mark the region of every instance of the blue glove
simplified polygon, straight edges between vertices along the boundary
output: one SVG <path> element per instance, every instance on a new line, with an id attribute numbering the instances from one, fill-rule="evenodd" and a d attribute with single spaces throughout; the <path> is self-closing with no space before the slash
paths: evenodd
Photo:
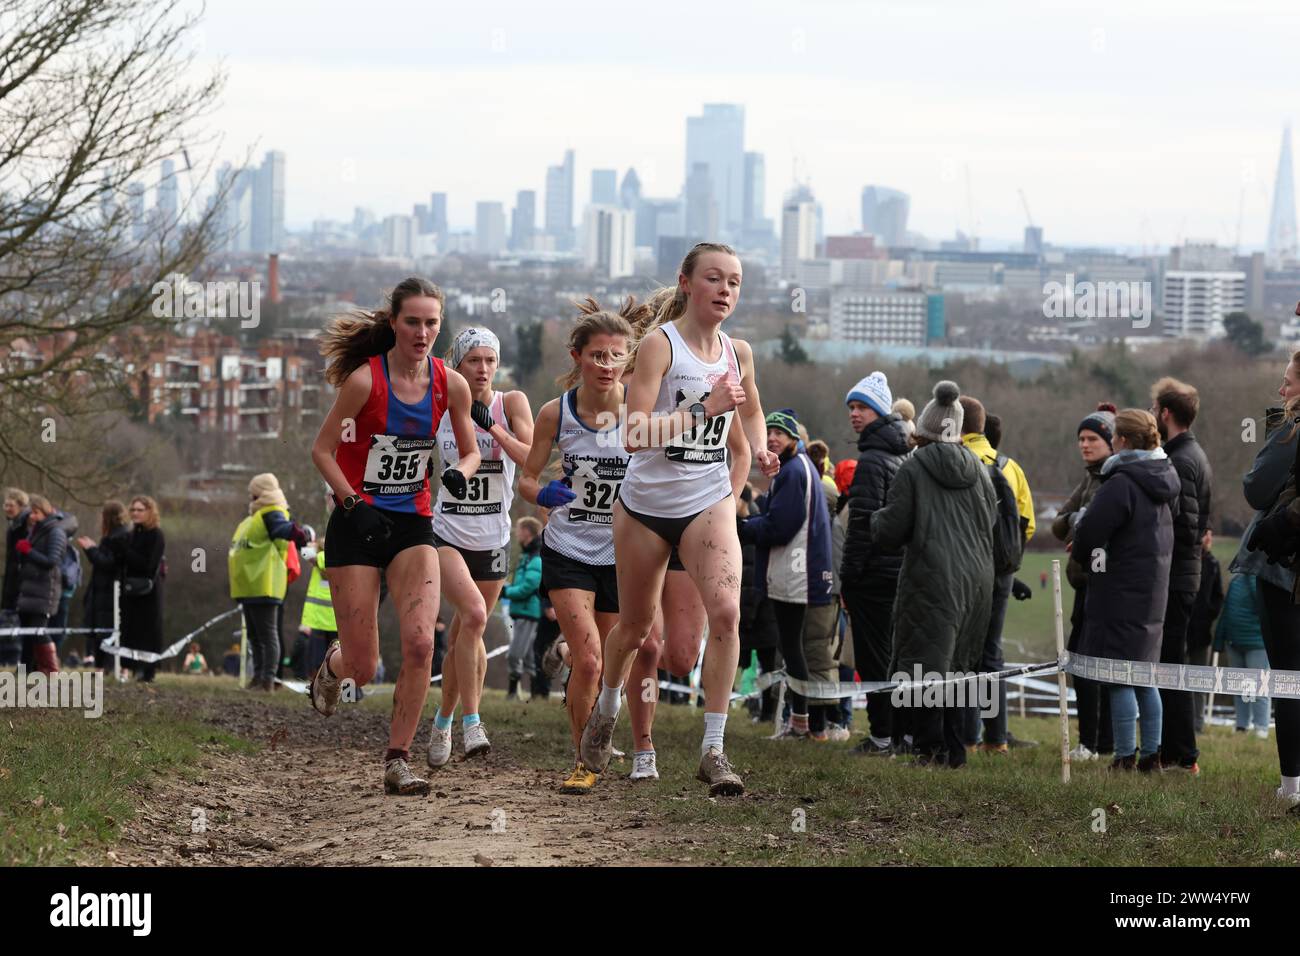
<path id="1" fill-rule="evenodd" d="M 537 504 L 548 509 L 553 509 L 564 505 L 574 500 L 577 496 L 563 481 L 557 479 L 550 482 L 538 492 Z"/>

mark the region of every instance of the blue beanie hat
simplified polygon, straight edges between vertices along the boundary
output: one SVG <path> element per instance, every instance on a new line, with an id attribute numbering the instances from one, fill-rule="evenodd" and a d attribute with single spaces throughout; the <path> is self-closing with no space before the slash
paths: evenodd
<path id="1" fill-rule="evenodd" d="M 892 395 L 885 374 L 879 371 L 875 371 L 855 385 L 846 396 L 846 405 L 853 401 L 859 401 L 869 406 L 879 415 L 883 417 L 890 415 L 893 402 Z"/>

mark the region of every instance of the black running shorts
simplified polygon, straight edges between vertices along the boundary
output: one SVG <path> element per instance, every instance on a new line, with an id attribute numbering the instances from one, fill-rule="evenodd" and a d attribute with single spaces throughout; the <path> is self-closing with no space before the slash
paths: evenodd
<path id="1" fill-rule="evenodd" d="M 325 559 L 327 568 L 355 565 L 362 565 L 385 569 L 400 551 L 419 546 L 436 546 L 430 516 L 375 508 L 392 522 L 389 538 L 368 544 L 362 541 L 343 507 L 334 507 L 327 524 Z"/>
<path id="2" fill-rule="evenodd" d="M 476 582 L 486 582 L 503 580 L 508 576 L 509 554 L 509 547 L 482 551 L 477 551 L 461 548 L 443 539 L 435 533 L 433 537 L 438 548 L 450 548 L 458 552 L 463 558 L 472 578 Z"/>
<path id="3" fill-rule="evenodd" d="M 586 591 L 594 594 L 594 611 L 601 613 L 618 613 L 619 609 L 616 572 L 615 565 L 590 565 L 565 556 L 550 548 L 544 542 L 541 549 L 542 569 L 542 593 L 547 594 L 553 590 L 574 589 Z"/>

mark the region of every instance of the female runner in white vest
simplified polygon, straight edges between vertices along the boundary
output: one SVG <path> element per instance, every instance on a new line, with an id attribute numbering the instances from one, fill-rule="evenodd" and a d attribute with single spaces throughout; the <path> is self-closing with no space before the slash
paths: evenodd
<path id="1" fill-rule="evenodd" d="M 614 534 L 619 583 L 620 620 L 607 638 L 600 696 L 581 737 L 581 758 L 586 768 L 600 774 L 609 761 L 622 688 L 636 653 L 651 630 L 672 547 L 676 547 L 704 602 L 710 631 L 703 669 L 705 729 L 697 778 L 709 784 L 711 795 L 743 793 L 743 783 L 723 754 L 725 722 L 739 654 L 739 609 L 741 557 L 725 449 L 732 418 L 738 413 L 755 460 L 765 475 L 775 475 L 780 463 L 765 447 L 766 427 L 755 382 L 753 356 L 747 342 L 731 340 L 719 327 L 735 308 L 741 285 L 741 265 L 733 250 L 722 244 L 700 243 L 683 259 L 676 293 L 660 317 L 660 324 L 635 346 L 636 373 L 628 394 L 626 447 L 633 453 L 614 513 Z"/>
<path id="2" fill-rule="evenodd" d="M 532 413 L 526 395 L 520 391 L 497 393 L 491 388 L 499 362 L 500 344 L 494 332 L 480 327 L 469 327 L 457 334 L 448 357 L 449 365 L 467 379 L 473 399 L 472 410 L 481 463 L 463 498 L 454 497 L 445 487 L 440 490 L 432 521 L 438 552 L 443 594 L 457 611 L 447 631 L 448 644 L 442 667 L 442 697 L 431 731 L 427 763 L 437 769 L 450 760 L 453 716 L 458 702 L 461 706 L 465 757 L 486 755 L 491 749 L 478 712 L 487 665 L 483 638 L 488 616 L 499 599 L 507 575 L 512 527 L 510 514 L 515 468 L 526 460 L 533 435 Z M 445 419 L 437 434 L 444 469 L 456 466 L 458 452 L 450 421 Z"/>
<path id="3" fill-rule="evenodd" d="M 540 408 L 532 448 L 519 482 L 522 497 L 550 510 L 542 545 L 543 583 L 568 649 L 571 672 L 564 693 L 576 754 L 583 729 L 598 694 L 604 640 L 619 617 L 613 533 L 613 512 L 629 457 L 619 415 L 626 393 L 620 381 L 633 335 L 632 323 L 649 310 L 629 298 L 619 315 L 604 311 L 590 298 L 579 307 L 582 314 L 568 336 L 574 367 L 559 381 L 566 391 Z M 633 666 L 629 707 L 634 719 L 653 706 L 657 653 L 647 640 Z M 588 792 L 598 778 L 579 761 L 560 789 L 568 794 Z M 559 448 L 564 477 L 545 484 L 540 479 L 555 446 Z M 642 694 L 643 681 L 649 680 L 650 694 Z"/>

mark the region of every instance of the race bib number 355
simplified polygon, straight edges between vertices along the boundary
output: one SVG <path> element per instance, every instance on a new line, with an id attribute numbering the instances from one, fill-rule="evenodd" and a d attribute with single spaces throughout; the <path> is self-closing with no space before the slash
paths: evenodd
<path id="1" fill-rule="evenodd" d="M 361 492 L 372 495 L 399 495 L 415 493 L 422 487 L 426 477 L 429 461 L 436 444 L 435 437 L 409 437 L 376 434 L 372 436 L 372 443 L 367 457 Z"/>

